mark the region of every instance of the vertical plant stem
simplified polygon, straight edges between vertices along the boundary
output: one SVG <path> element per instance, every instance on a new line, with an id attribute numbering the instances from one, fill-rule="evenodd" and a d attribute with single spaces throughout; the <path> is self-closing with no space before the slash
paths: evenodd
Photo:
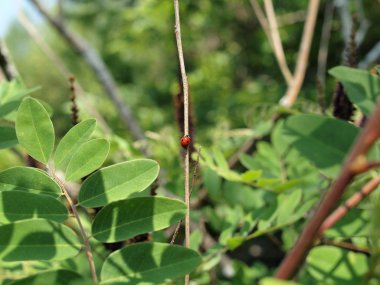
<path id="1" fill-rule="evenodd" d="M 91 248 L 88 237 L 81 221 L 81 219 L 75 205 L 72 200 L 69 193 L 68 192 L 64 186 L 61 180 L 53 173 L 53 178 L 56 180 L 60 187 L 67 200 L 77 222 L 79 227 L 80 232 L 84 241 L 86 252 L 87 257 L 92 277 L 93 283 L 98 284 L 97 276 Z"/>
<path id="2" fill-rule="evenodd" d="M 182 46 L 181 35 L 180 23 L 179 10 L 179 0 L 174 0 L 175 24 L 175 33 L 177 48 L 178 55 L 183 86 L 184 104 L 184 135 L 188 135 L 189 131 L 188 96 L 188 83 L 185 66 Z M 188 249 L 190 246 L 190 200 L 189 177 L 189 148 L 186 148 L 185 156 L 184 161 L 184 175 L 185 201 L 187 208 L 185 219 L 185 245 Z M 185 285 L 189 284 L 189 275 L 186 275 L 185 280 Z"/>
<path id="3" fill-rule="evenodd" d="M 288 85 L 290 85 L 293 79 L 293 77 L 289 69 L 287 64 L 286 59 L 279 32 L 275 13 L 274 11 L 273 4 L 271 0 L 265 0 L 264 5 L 269 25 L 269 33 L 272 39 L 273 46 L 274 52 L 278 62 L 281 71 Z"/>
<path id="4" fill-rule="evenodd" d="M 308 62 L 309 53 L 313 37 L 314 31 L 320 0 L 310 0 L 309 3 L 307 15 L 300 46 L 295 70 L 293 74 L 293 78 L 292 82 L 288 87 L 286 93 L 280 102 L 283 105 L 289 107 L 295 103 L 305 77 L 306 69 Z"/>

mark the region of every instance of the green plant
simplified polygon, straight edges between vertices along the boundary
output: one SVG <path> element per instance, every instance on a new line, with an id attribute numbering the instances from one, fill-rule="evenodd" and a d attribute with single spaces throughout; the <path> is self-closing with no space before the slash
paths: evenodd
<path id="1" fill-rule="evenodd" d="M 147 159 L 139 159 L 120 163 L 99 169 L 106 159 L 109 149 L 108 140 L 101 138 L 91 138 L 97 122 L 93 119 L 86 119 L 70 129 L 55 148 L 55 137 L 53 125 L 46 109 L 35 99 L 28 97 L 23 100 L 18 109 L 16 120 L 16 132 L 18 141 L 31 157 L 43 164 L 43 170 L 27 167 L 13 167 L 0 172 L 0 259 L 5 262 L 30 261 L 44 261 L 45 270 L 39 274 L 15 281 L 10 284 L 43 284 L 38 282 L 52 282 L 48 284 L 67 284 L 67 279 L 84 280 L 89 276 L 82 276 L 72 271 L 63 270 L 64 266 L 56 265 L 57 261 L 75 258 L 83 249 L 87 257 L 93 282 L 96 283 L 99 275 L 101 284 L 131 284 L 144 282 L 159 283 L 190 273 L 200 262 L 200 257 L 195 251 L 180 246 L 153 242 L 129 245 L 112 253 L 103 261 L 96 261 L 95 254 L 103 254 L 101 243 L 108 243 L 126 240 L 137 235 L 160 230 L 176 223 L 184 217 L 186 210 L 186 205 L 182 201 L 155 196 L 147 196 L 143 191 L 158 177 L 159 169 L 157 162 Z M 88 175 L 81 187 L 77 199 L 66 183 L 70 181 L 78 181 Z M 92 219 L 86 209 L 103 207 Z M 65 206 L 66 202 L 69 207 L 69 212 Z M 70 213 L 74 215 L 74 223 Z"/>

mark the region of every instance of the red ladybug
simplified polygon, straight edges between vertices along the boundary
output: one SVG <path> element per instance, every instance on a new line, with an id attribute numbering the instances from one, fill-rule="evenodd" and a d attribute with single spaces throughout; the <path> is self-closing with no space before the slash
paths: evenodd
<path id="1" fill-rule="evenodd" d="M 181 139 L 181 146 L 186 149 L 189 145 L 191 143 L 191 139 L 189 135 L 184 135 Z"/>

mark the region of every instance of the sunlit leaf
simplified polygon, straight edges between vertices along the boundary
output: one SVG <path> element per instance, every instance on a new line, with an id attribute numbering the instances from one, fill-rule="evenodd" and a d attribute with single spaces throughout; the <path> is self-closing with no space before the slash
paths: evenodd
<path id="1" fill-rule="evenodd" d="M 18 142 L 16 134 L 15 129 L 11 127 L 6 127 L 0 126 L 0 149 L 8 148 L 16 145 Z"/>
<path id="2" fill-rule="evenodd" d="M 363 254 L 354 252 L 331 246 L 319 246 L 312 249 L 307 258 L 306 263 L 307 267 L 305 267 L 315 280 L 322 282 L 323 280 L 323 284 L 336 284 L 343 285 L 360 284 L 364 275 L 368 272 L 368 258 Z"/>
<path id="3" fill-rule="evenodd" d="M 53 151 L 55 137 L 53 125 L 47 112 L 43 106 L 36 99 L 30 98 L 25 98 L 22 102 L 18 110 L 16 122 L 16 133 L 20 144 L 26 149 L 30 156 L 43 163 L 47 163 Z"/>
<path id="4" fill-rule="evenodd" d="M 81 122 L 70 129 L 60 142 L 57 147 L 54 157 L 55 166 L 60 169 L 65 170 L 70 160 L 81 145 L 87 141 L 90 137 L 94 130 L 97 122 L 93 119 L 89 119 Z"/>
<path id="5" fill-rule="evenodd" d="M 61 196 L 61 190 L 57 183 L 46 174 L 46 173 L 39 169 L 28 167 L 24 167 L 16 166 L 18 167 L 13 167 L 0 172 L 0 191 L 4 191 L 15 190 L 25 191 L 38 194 L 38 193 L 55 196 Z"/>
<path id="6" fill-rule="evenodd" d="M 290 281 L 285 280 L 281 280 L 274 278 L 273 278 L 268 277 L 261 280 L 260 279 L 259 285 L 301 285 L 301 284 Z"/>
<path id="7" fill-rule="evenodd" d="M 59 269 L 61 270 L 51 271 L 45 272 L 19 279 L 8 284 L 11 285 L 61 285 L 74 284 L 73 282 L 77 280 L 81 280 L 83 278 L 78 273 L 68 270 Z"/>
<path id="8" fill-rule="evenodd" d="M 68 212 L 65 206 L 58 200 L 50 196 L 30 193 L 23 191 L 16 191 L 4 191 L 0 192 L 0 223 L 5 223 L 20 220 L 42 218 L 58 222 L 62 222 L 66 220 L 68 216 Z"/>
<path id="9" fill-rule="evenodd" d="M 349 67 L 343 66 L 338 66 L 329 70 L 329 73 L 342 83 L 347 94 L 350 100 L 358 106 L 365 115 L 369 116 L 373 111 L 378 97 L 380 92 L 380 79 L 376 76 L 367 71 Z"/>
<path id="10" fill-rule="evenodd" d="M 197 252 L 181 246 L 158 243 L 137 243 L 125 247 L 113 253 L 106 259 L 101 272 L 101 277 L 102 283 L 107 284 L 115 282 L 132 282 L 130 284 L 134 284 L 140 282 L 154 282 L 158 283 L 178 277 L 183 276 L 193 271 L 200 263 L 201 259 Z"/>
<path id="11" fill-rule="evenodd" d="M 280 134 L 284 142 L 292 148 L 294 148 L 304 157 L 317 167 L 328 177 L 335 177 L 340 169 L 343 161 L 346 156 L 358 133 L 359 129 L 350 123 L 340 120 L 318 115 L 308 114 L 302 114 L 289 117 L 281 127 Z"/>
<path id="12" fill-rule="evenodd" d="M 124 240 L 140 234 L 163 229 L 177 222 L 185 216 L 186 210 L 186 206 L 182 201 L 161 197 L 140 197 L 114 202 L 106 206 L 97 214 L 92 226 L 92 233 L 93 237 L 100 241 L 107 242 L 114 242 Z"/>
<path id="13" fill-rule="evenodd" d="M 75 255 L 79 252 L 81 246 L 76 235 L 73 230 L 62 224 L 42 219 L 37 219 L 35 220 L 25 220 L 3 225 L 0 226 L 0 259 L 4 261 L 42 260 L 62 260 Z"/>
<path id="14" fill-rule="evenodd" d="M 94 139 L 84 143 L 80 146 L 72 157 L 67 167 L 66 172 L 66 181 L 75 181 L 89 174 L 99 168 L 103 163 L 107 157 L 110 147 L 108 141 L 104 139 Z"/>
<path id="15" fill-rule="evenodd" d="M 96 172 L 86 179 L 81 188 L 78 199 L 81 205 L 87 207 L 97 207 L 105 205 L 110 202 L 127 198 L 127 197 L 136 192 L 142 191 L 145 189 L 157 178 L 159 170 L 159 166 L 157 162 L 149 159 L 139 159 L 113 165 L 108 167 L 103 168 Z"/>

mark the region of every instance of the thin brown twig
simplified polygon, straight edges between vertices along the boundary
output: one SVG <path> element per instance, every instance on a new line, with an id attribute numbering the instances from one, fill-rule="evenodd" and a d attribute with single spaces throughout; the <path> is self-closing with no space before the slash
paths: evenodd
<path id="1" fill-rule="evenodd" d="M 377 188 L 380 183 L 380 174 L 363 186 L 364 187 L 347 200 L 343 205 L 338 208 L 331 214 L 328 217 L 323 223 L 319 231 L 319 235 L 323 235 L 324 232 L 332 227 L 347 214 L 349 210 L 354 208 L 366 197 Z"/>
<path id="2" fill-rule="evenodd" d="M 184 106 L 184 135 L 189 135 L 189 106 L 188 91 L 189 91 L 184 59 L 182 44 L 180 23 L 179 8 L 179 0 L 174 0 L 175 26 L 175 35 L 177 47 L 178 56 L 180 65 L 181 75 L 183 84 Z M 189 171 L 190 165 L 189 158 L 190 154 L 189 149 L 187 146 L 184 161 L 184 174 L 185 202 L 187 209 L 185 219 L 185 245 L 188 249 L 190 246 L 190 200 L 189 177 Z M 190 281 L 190 276 L 186 274 L 185 279 L 185 285 L 188 285 Z"/>
<path id="3" fill-rule="evenodd" d="M 195 183 L 197 172 L 199 164 L 200 155 L 201 151 L 201 147 L 199 147 L 197 154 L 197 160 L 196 160 L 193 172 L 192 185 L 191 183 L 190 194 L 190 198 L 191 196 Z M 182 223 L 182 220 L 180 220 L 177 224 L 177 225 L 173 234 L 172 238 L 170 242 L 172 244 L 174 244 L 176 238 L 179 232 L 180 227 Z"/>
<path id="4" fill-rule="evenodd" d="M 273 49 L 279 65 L 281 71 L 288 85 L 290 85 L 293 79 L 293 76 L 287 64 L 285 55 L 280 36 L 277 22 L 276 17 L 273 6 L 272 0 L 265 0 L 264 5 L 267 16 L 269 27 L 269 31 L 272 41 L 273 45 Z"/>
<path id="5" fill-rule="evenodd" d="M 273 42 L 270 33 L 268 21 L 265 16 L 265 15 L 258 2 L 256 1 L 258 0 L 250 0 L 250 3 L 257 18 L 271 46 L 273 49 Z"/>
<path id="6" fill-rule="evenodd" d="M 282 46 L 282 44 L 279 36 L 277 24 L 276 17 L 273 10 L 273 5 L 269 12 L 268 19 L 266 17 L 257 0 L 250 0 L 250 3 L 257 18 L 263 30 L 274 53 L 276 59 L 278 63 L 280 69 L 287 83 L 290 84 L 293 76 L 288 67 Z"/>
<path id="7" fill-rule="evenodd" d="M 17 77 L 17 71 L 12 63 L 9 59 L 9 54 L 5 44 L 1 39 L 0 41 L 0 71 L 4 76 L 7 81 L 11 81 Z"/>
<path id="8" fill-rule="evenodd" d="M 79 228 L 81 234 L 85 244 L 86 252 L 87 257 L 90 268 L 92 279 L 95 284 L 98 284 L 97 275 L 91 248 L 88 237 L 81 221 L 81 219 L 74 203 L 70 195 L 66 189 L 62 181 L 58 178 L 54 172 L 51 172 L 51 176 L 52 175 L 54 179 L 59 185 L 62 191 L 66 198 L 78 224 Z"/>
<path id="9" fill-rule="evenodd" d="M 378 127 L 380 123 L 380 102 L 379 100 L 372 115 L 369 119 L 359 135 L 350 152 L 337 179 L 332 185 L 330 189 L 323 198 L 319 206 L 301 234 L 292 250 L 288 253 L 282 262 L 275 277 L 282 279 L 288 279 L 292 278 L 300 267 L 307 255 L 315 240 L 318 236 L 319 231 L 324 221 L 329 215 L 342 196 L 347 187 L 355 177 L 356 173 L 352 171 L 352 165 L 361 160 L 380 136 L 380 130 Z"/>
<path id="10" fill-rule="evenodd" d="M 318 12 L 319 4 L 320 0 L 310 0 L 309 3 L 307 15 L 300 46 L 295 70 L 293 75 L 293 79 L 287 90 L 285 94 L 280 101 L 281 104 L 288 107 L 292 106 L 296 100 L 304 80 L 312 40 L 314 32 L 314 29 Z"/>
<path id="11" fill-rule="evenodd" d="M 325 245 L 329 245 L 341 248 L 354 252 L 358 253 L 362 253 L 368 256 L 372 255 L 371 254 L 369 250 L 365 248 L 360 248 L 357 246 L 351 243 L 347 242 L 338 242 L 330 240 L 323 239 L 320 244 Z"/>

